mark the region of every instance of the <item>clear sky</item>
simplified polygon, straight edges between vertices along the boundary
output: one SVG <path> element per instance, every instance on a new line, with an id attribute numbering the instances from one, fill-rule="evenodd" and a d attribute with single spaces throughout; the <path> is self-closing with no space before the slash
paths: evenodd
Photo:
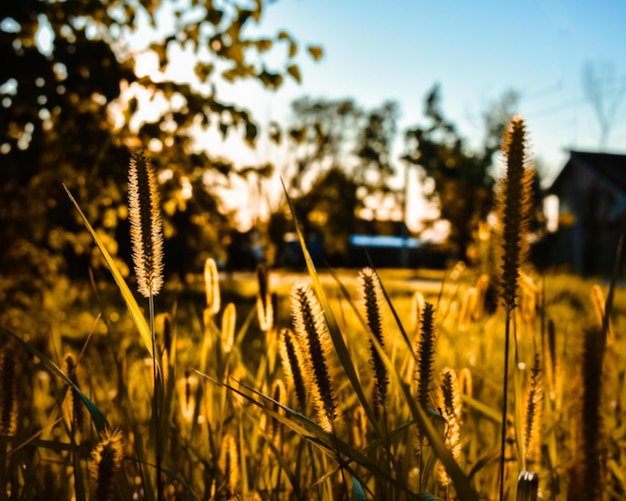
<path id="1" fill-rule="evenodd" d="M 521 96 L 519 111 L 528 122 L 533 150 L 551 172 L 557 172 L 566 157 L 563 149 L 598 149 L 600 136 L 598 122 L 583 90 L 583 65 L 588 62 L 612 67 L 615 78 L 604 92 L 604 102 L 608 104 L 621 92 L 614 124 L 609 135 L 608 150 L 626 152 L 626 1 L 528 0 L 522 2 L 435 0 L 280 0 L 267 5 L 259 31 L 272 34 L 284 28 L 304 45 L 321 44 L 325 50 L 324 58 L 315 64 L 305 53 L 300 54 L 303 83 L 299 85 L 289 79 L 277 93 L 262 90 L 256 82 L 218 87 L 219 96 L 250 108 L 261 124 L 274 120 L 285 124 L 291 100 L 304 95 L 332 98 L 351 97 L 366 107 L 378 106 L 386 99 L 396 99 L 401 107 L 400 131 L 423 121 L 423 101 L 426 93 L 436 81 L 441 84 L 444 112 L 471 141 L 480 141 L 482 129 L 481 113 L 507 89 L 517 90 Z M 262 141 L 257 151 L 247 156 L 251 161 L 262 159 L 267 150 Z"/>

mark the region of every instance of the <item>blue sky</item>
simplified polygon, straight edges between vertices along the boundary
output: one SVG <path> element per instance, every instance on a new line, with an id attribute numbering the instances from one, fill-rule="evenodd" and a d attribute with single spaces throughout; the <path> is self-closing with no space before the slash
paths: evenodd
<path id="1" fill-rule="evenodd" d="M 606 64 L 612 68 L 616 76 L 609 98 L 620 88 L 626 92 L 626 1 L 528 0 L 524 2 L 395 0 L 386 2 L 365 0 L 280 0 L 267 6 L 259 31 L 272 34 L 282 29 L 289 31 L 302 44 L 321 44 L 325 52 L 324 58 L 315 64 L 302 50 L 299 60 L 303 77 L 301 86 L 290 80 L 276 93 L 265 91 L 256 83 L 218 86 L 219 96 L 249 107 L 261 124 L 274 120 L 284 124 L 289 115 L 289 102 L 302 95 L 333 98 L 351 97 L 364 106 L 373 107 L 388 99 L 398 100 L 402 111 L 400 130 L 423 121 L 423 98 L 435 82 L 441 83 L 444 113 L 458 125 L 463 135 L 478 144 L 482 130 L 481 113 L 507 89 L 516 89 L 521 95 L 519 110 L 528 123 L 533 150 L 551 172 L 556 172 L 565 159 L 564 148 L 597 149 L 599 145 L 599 127 L 591 106 L 585 99 L 582 81 L 583 65 L 587 62 Z M 626 152 L 626 95 L 624 91 L 609 138 L 608 150 Z M 261 142 L 257 151 L 248 155 L 250 160 L 261 160 L 268 150 Z"/>

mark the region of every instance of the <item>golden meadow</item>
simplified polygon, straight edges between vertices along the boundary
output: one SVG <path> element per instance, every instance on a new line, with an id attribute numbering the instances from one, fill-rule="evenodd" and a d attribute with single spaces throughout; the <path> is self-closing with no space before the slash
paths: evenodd
<path id="1" fill-rule="evenodd" d="M 219 275 L 214 259 L 207 260 L 202 279 L 183 289 L 163 283 L 162 248 L 157 184 L 148 158 L 140 151 L 131 158 L 129 173 L 129 212 L 137 288 L 132 289 L 68 191 L 113 277 L 107 284 L 95 284 L 90 294 L 53 318 L 41 310 L 44 336 L 0 326 L 0 499 L 203 499 L 351 499 L 358 500 L 509 499 L 626 499 L 626 404 L 624 327 L 626 300 L 614 277 L 602 284 L 567 275 L 539 275 L 526 265 L 525 255 L 531 168 L 528 158 L 523 120 L 514 117 L 502 142 L 506 175 L 499 185 L 498 226 L 483 247 L 485 267 L 474 270 L 459 264 L 442 273 L 411 270 L 377 272 L 371 268 L 340 272 L 315 270 L 299 234 L 309 273 L 290 274 L 259 268 L 254 278 L 233 280 Z"/>

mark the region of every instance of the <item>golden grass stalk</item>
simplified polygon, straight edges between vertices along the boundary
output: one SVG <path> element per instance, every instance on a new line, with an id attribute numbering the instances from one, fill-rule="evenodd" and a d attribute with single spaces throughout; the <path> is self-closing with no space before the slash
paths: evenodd
<path id="1" fill-rule="evenodd" d="M 91 454 L 90 472 L 94 499 L 98 501 L 109 501 L 117 499 L 115 491 L 115 478 L 121 467 L 123 456 L 123 439 L 121 430 L 112 430 L 107 428 L 100 434 L 100 441 L 93 450 Z"/>
<path id="2" fill-rule="evenodd" d="M 9 346 L 4 346 L 0 351 L 0 435 L 13 436 L 17 433 L 18 404 L 17 387 L 18 378 L 14 350 Z"/>
<path id="3" fill-rule="evenodd" d="M 436 336 L 434 328 L 434 306 L 430 303 L 426 301 L 421 317 L 421 327 L 414 344 L 414 356 L 416 360 L 414 379 L 416 390 L 416 396 L 417 400 L 424 410 L 433 408 L 433 402 L 431 397 L 434 369 Z"/>
<path id="4" fill-rule="evenodd" d="M 472 313 L 472 318 L 477 321 L 481 319 L 484 315 L 487 298 L 487 294 L 490 282 L 488 274 L 482 274 L 477 280 L 475 287 L 477 296 L 476 297 L 476 302 L 474 310 Z"/>
<path id="5" fill-rule="evenodd" d="M 358 275 L 358 284 L 359 298 L 363 307 L 367 324 L 380 346 L 385 349 L 386 344 L 383 312 L 384 296 L 378 275 L 372 268 L 364 268 Z M 370 362 L 373 368 L 374 380 L 372 406 L 374 413 L 379 416 L 386 403 L 389 383 L 389 376 L 385 365 L 375 345 L 374 341 L 370 339 Z"/>
<path id="6" fill-rule="evenodd" d="M 477 303 L 478 297 L 478 293 L 476 287 L 470 287 L 463 296 L 461 303 L 461 308 L 459 312 L 458 321 L 458 326 L 460 330 L 465 330 L 468 326 L 473 318 Z"/>
<path id="7" fill-rule="evenodd" d="M 303 371 L 304 364 L 302 355 L 299 344 L 294 337 L 294 333 L 289 328 L 285 328 L 281 330 L 279 337 L 279 351 L 282 363 L 283 370 L 287 383 L 288 388 L 294 391 L 300 410 L 304 411 L 306 407 L 306 392 Z"/>
<path id="8" fill-rule="evenodd" d="M 445 438 L 445 443 L 455 461 L 459 461 L 461 454 L 461 440 L 462 412 L 461 390 L 456 373 L 453 369 L 447 367 L 442 370 L 440 375 L 439 398 L 439 408 L 442 416 L 445 420 L 447 424 L 447 428 Z M 444 486 L 450 485 L 451 480 L 443 465 L 439 462 L 438 472 L 439 482 Z"/>
<path id="9" fill-rule="evenodd" d="M 138 151 L 131 157 L 128 182 L 129 214 L 131 230 L 131 239 L 133 250 L 133 257 L 139 292 L 146 298 L 157 295 L 163 284 L 163 239 L 158 189 L 156 176 L 149 159 L 145 157 L 142 151 Z"/>
<path id="10" fill-rule="evenodd" d="M 601 500 L 606 498 L 604 490 L 606 467 L 606 445 L 603 431 L 602 408 L 602 387 L 604 358 L 606 346 L 602 326 L 593 326 L 585 329 L 580 364 L 582 381 L 580 385 L 580 405 L 579 409 L 576 452 L 574 460 L 574 465 L 570 472 L 570 481 L 568 493 L 568 500 L 581 499 L 588 499 Z"/>
<path id="11" fill-rule="evenodd" d="M 189 424 L 192 422 L 196 407 L 196 400 L 195 396 L 198 383 L 198 379 L 195 375 L 191 375 L 187 369 L 183 378 L 178 381 L 178 395 L 181 413 L 183 420 Z"/>
<path id="12" fill-rule="evenodd" d="M 277 379 L 273 382 L 270 394 L 272 399 L 278 403 L 273 405 L 273 411 L 280 414 L 284 414 L 283 409 L 277 404 L 279 404 L 286 405 L 287 395 L 285 385 L 281 379 Z M 270 428 L 269 432 L 272 439 L 273 439 L 277 446 L 280 444 L 279 423 L 275 418 L 270 418 Z"/>
<path id="13" fill-rule="evenodd" d="M 161 313 L 155 316 L 155 320 L 156 330 L 159 336 L 163 341 L 163 348 L 165 352 L 171 352 L 172 334 L 172 316 L 168 313 Z"/>
<path id="14" fill-rule="evenodd" d="M 274 325 L 274 311 L 272 299 L 272 295 L 269 288 L 269 278 L 267 269 L 264 265 L 257 266 L 257 278 L 258 288 L 256 304 L 258 321 L 261 331 L 266 332 L 272 329 Z"/>
<path id="15" fill-rule="evenodd" d="M 328 362 L 328 356 L 331 349 L 330 335 L 325 324 L 321 307 L 311 287 L 307 283 L 299 282 L 294 285 L 291 291 L 291 308 L 295 331 L 303 353 L 304 365 L 303 375 L 306 383 L 310 387 L 314 405 L 316 409 L 320 426 L 327 432 L 332 432 L 334 428 L 334 422 L 337 417 L 338 403 L 333 380 Z"/>
<path id="16" fill-rule="evenodd" d="M 501 434 L 500 481 L 500 500 L 504 500 L 504 478 L 507 423 L 508 386 L 510 331 L 513 311 L 515 307 L 521 267 L 525 261 L 529 250 L 528 231 L 531 206 L 531 190 L 533 175 L 526 146 L 527 134 L 523 120 L 518 114 L 508 123 L 504 133 L 502 148 L 503 157 L 505 161 L 506 173 L 504 177 L 498 184 L 496 192 L 497 211 L 500 228 L 499 235 L 501 239 L 500 246 L 496 246 L 496 262 L 498 263 L 500 296 L 505 308 L 506 315 L 505 324 L 504 366 L 503 377 L 503 400 Z"/>
<path id="17" fill-rule="evenodd" d="M 527 131 L 523 120 L 518 114 L 508 124 L 504 134 L 502 151 L 506 167 L 506 173 L 504 177 L 498 184 L 496 192 L 496 200 L 501 242 L 499 262 L 501 297 L 507 310 L 511 311 L 515 306 L 521 265 L 526 262 L 529 250 L 528 230 L 532 205 L 532 183 L 534 174 L 527 149 Z"/>
<path id="18" fill-rule="evenodd" d="M 237 494 L 240 478 L 240 473 L 239 452 L 236 440 L 231 433 L 227 433 L 222 440 L 218 462 L 219 469 L 224 479 L 224 484 L 226 491 L 226 499 L 234 498 Z"/>
<path id="19" fill-rule="evenodd" d="M 220 311 L 221 305 L 221 300 L 219 276 L 216 261 L 212 258 L 207 258 L 205 262 L 204 271 L 204 276 L 206 300 L 206 311 L 211 315 L 215 315 Z"/>
<path id="20" fill-rule="evenodd" d="M 82 401 L 75 389 L 71 387 L 68 391 L 69 395 L 66 396 L 67 416 L 68 423 L 70 428 L 74 433 L 82 431 L 84 422 L 84 410 Z M 65 373 L 75 386 L 80 389 L 80 386 L 78 378 L 78 369 L 73 355 L 67 354 L 65 357 Z"/>
<path id="21" fill-rule="evenodd" d="M 222 314 L 221 324 L 222 346 L 224 353 L 229 353 L 233 349 L 235 337 L 236 319 L 236 309 L 235 304 L 231 302 L 225 308 Z"/>
<path id="22" fill-rule="evenodd" d="M 543 401 L 543 382 L 539 354 L 536 353 L 530 376 L 526 397 L 523 409 L 523 435 L 522 440 L 524 457 L 525 461 L 537 463 L 539 459 L 541 442 L 540 444 L 542 419 Z"/>

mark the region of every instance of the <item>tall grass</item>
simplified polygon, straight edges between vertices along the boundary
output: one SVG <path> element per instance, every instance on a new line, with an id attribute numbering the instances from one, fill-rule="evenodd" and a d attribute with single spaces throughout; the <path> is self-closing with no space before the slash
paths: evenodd
<path id="1" fill-rule="evenodd" d="M 512 185 L 524 182 L 524 172 L 517 172 L 505 181 L 502 235 L 490 244 L 504 249 L 491 277 L 499 276 L 502 309 L 491 309 L 487 272 L 456 266 L 439 287 L 421 288 L 370 268 L 342 274 L 329 283 L 313 265 L 296 225 L 309 273 L 295 281 L 262 267 L 250 281 L 254 295 L 232 294 L 209 258 L 194 292 L 179 293 L 165 283 L 155 289 L 156 272 L 137 270 L 140 297 L 147 291 L 148 304 L 143 309 L 103 243 L 72 197 L 76 208 L 109 266 L 118 290 L 92 293 L 101 317 L 86 330 L 94 334 L 74 342 L 58 333 L 13 332 L 1 327 L 0 374 L 0 499 L 227 499 L 464 499 L 581 499 L 625 499 L 626 483 L 623 471 L 626 455 L 626 396 L 623 327 L 626 317 L 626 297 L 622 290 L 557 275 L 542 277 L 524 269 L 520 214 L 505 208 L 525 209 L 524 195 Z M 522 121 L 512 122 L 505 148 L 517 169 L 526 167 L 520 148 Z M 156 260 L 139 256 L 139 264 L 160 270 Z M 156 247 L 139 239 L 145 257 Z M 150 298 L 160 289 L 159 315 Z M 157 203 L 151 203 L 147 218 L 154 223 Z M 153 234 L 151 225 L 140 225 L 142 235 Z"/>

